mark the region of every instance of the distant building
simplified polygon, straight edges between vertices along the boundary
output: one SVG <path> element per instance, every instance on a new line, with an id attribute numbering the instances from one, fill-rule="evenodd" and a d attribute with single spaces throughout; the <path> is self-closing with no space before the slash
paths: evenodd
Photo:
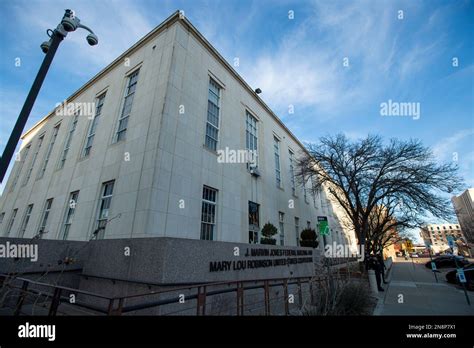
<path id="1" fill-rule="evenodd" d="M 474 188 L 470 188 L 465 190 L 461 195 L 452 197 L 452 202 L 460 225 L 463 233 L 468 243 L 474 244 Z"/>
<path id="2" fill-rule="evenodd" d="M 449 236 L 453 236 L 454 240 L 463 242 L 461 241 L 465 238 L 462 232 L 459 224 L 451 223 L 453 224 L 429 224 L 421 229 L 420 234 L 425 243 L 429 243 L 431 246 L 431 248 L 434 253 L 443 252 L 450 249 L 447 238 Z"/>

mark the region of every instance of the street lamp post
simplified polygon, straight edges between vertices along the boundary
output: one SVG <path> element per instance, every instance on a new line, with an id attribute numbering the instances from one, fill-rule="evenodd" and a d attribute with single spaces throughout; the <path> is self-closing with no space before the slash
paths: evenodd
<path id="1" fill-rule="evenodd" d="M 67 9 L 60 23 L 55 30 L 48 29 L 47 33 L 51 40 L 41 43 L 41 50 L 46 54 L 30 90 L 17 120 L 0 159 L 0 183 L 3 182 L 4 177 L 17 145 L 28 119 L 30 113 L 50 66 L 58 47 L 62 40 L 66 37 L 68 32 L 75 31 L 78 27 L 88 31 L 87 42 L 92 46 L 98 44 L 98 38 L 91 29 L 84 25 L 80 24 L 80 19 L 76 17 L 74 11 Z"/>

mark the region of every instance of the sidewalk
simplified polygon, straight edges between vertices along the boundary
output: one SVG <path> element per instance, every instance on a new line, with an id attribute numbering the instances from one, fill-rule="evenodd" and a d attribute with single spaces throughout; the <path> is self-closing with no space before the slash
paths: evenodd
<path id="1" fill-rule="evenodd" d="M 413 264 L 411 260 L 406 260 L 399 258 L 394 260 L 391 273 L 389 284 L 383 285 L 385 292 L 380 292 L 381 304 L 374 315 L 474 315 L 474 291 L 467 291 L 469 297 L 471 302 L 471 306 L 468 305 L 463 291 L 461 287 L 446 282 L 445 275 L 448 270 L 442 269 L 442 273 L 437 273 L 438 283 L 436 282 L 432 271 L 424 266 L 424 263 L 429 260 L 422 259 L 416 260 Z"/>

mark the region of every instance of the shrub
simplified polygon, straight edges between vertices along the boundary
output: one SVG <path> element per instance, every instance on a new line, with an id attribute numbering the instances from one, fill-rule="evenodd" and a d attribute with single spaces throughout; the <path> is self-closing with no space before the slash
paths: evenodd
<path id="1" fill-rule="evenodd" d="M 307 247 L 317 248 L 319 244 L 317 240 L 317 235 L 315 230 L 310 228 L 306 228 L 304 229 L 303 229 L 300 235 L 301 239 L 300 240 L 300 246 Z"/>
<path id="2" fill-rule="evenodd" d="M 276 240 L 273 236 L 277 234 L 278 232 L 277 228 L 272 224 L 269 222 L 263 226 L 261 233 L 262 235 L 261 241 L 260 239 L 261 244 L 267 244 L 274 245 L 276 244 Z"/>

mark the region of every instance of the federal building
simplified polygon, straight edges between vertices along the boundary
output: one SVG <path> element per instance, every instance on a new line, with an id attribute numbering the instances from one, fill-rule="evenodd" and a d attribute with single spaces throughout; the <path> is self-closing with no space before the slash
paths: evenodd
<path id="1" fill-rule="evenodd" d="M 178 10 L 121 55 L 23 134 L 20 150 L 0 200 L 0 237 L 80 241 L 109 239 L 165 237 L 240 243 L 260 243 L 262 225 L 269 222 L 278 227 L 277 244 L 283 246 L 298 246 L 300 230 L 307 227 L 317 228 L 318 217 L 328 218 L 330 233 L 320 243 L 357 244 L 353 233 L 341 225 L 341 211 L 327 199 L 324 191 L 313 195 L 310 182 L 302 186 L 295 178 L 295 164 L 304 147 L 253 89 Z M 252 164 L 218 160 L 223 152 L 246 150 L 256 154 Z"/>

